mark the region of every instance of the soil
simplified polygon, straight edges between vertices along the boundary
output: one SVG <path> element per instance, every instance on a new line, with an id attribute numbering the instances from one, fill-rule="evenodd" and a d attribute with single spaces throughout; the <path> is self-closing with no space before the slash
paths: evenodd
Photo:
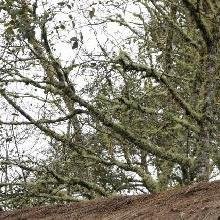
<path id="1" fill-rule="evenodd" d="M 0 220 L 35 220 L 33 219 L 54 220 L 146 220 L 205 220 L 220 220 L 220 181 L 216 181 L 209 183 L 199 183 L 179 189 L 173 189 L 162 193 L 146 195 L 132 196 L 124 196 L 86 201 L 68 204 L 69 205 L 61 205 L 37 207 L 6 212 L 0 212 Z"/>

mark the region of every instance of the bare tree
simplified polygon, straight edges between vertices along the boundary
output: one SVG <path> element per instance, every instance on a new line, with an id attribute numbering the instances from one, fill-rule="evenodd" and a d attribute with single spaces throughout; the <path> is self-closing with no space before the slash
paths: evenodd
<path id="1" fill-rule="evenodd" d="M 1 200 L 4 208 L 22 207 L 37 204 L 77 201 L 81 199 L 88 199 L 120 193 L 124 194 L 128 193 L 155 192 L 166 189 L 170 186 L 183 185 L 202 180 L 208 181 L 219 172 L 219 84 L 219 49 L 220 6 L 218 1 L 166 0 L 108 1 L 104 2 L 98 1 L 47 1 L 41 0 L 30 2 L 25 0 L 9 1 L 2 0 L 0 4 L 1 16 L 1 57 L 0 61 L 1 129 L 0 137 L 2 144 L 0 157 L 1 182 L 0 186 Z"/>

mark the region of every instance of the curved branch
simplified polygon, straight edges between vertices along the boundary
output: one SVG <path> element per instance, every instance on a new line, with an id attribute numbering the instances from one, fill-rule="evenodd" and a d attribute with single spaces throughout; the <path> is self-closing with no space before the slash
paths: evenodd
<path id="1" fill-rule="evenodd" d="M 106 126 L 112 129 L 126 140 L 135 145 L 139 148 L 159 157 L 179 164 L 190 166 L 194 163 L 193 162 L 192 160 L 181 155 L 177 153 L 172 153 L 168 151 L 165 150 L 165 148 L 161 148 L 153 144 L 148 140 L 147 139 L 139 138 L 134 134 L 132 132 L 125 128 L 121 125 L 116 123 L 109 119 L 100 111 L 88 102 L 76 95 L 69 87 L 63 86 L 61 90 L 59 91 L 61 92 L 68 96 L 72 101 L 77 102 L 82 106 L 86 108 L 92 116 L 96 118 Z"/>

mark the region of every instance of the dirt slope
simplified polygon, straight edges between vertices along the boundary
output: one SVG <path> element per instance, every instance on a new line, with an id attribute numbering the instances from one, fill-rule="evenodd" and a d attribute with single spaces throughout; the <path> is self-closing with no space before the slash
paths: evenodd
<path id="1" fill-rule="evenodd" d="M 220 181 L 216 181 L 211 183 L 200 183 L 178 190 L 170 190 L 160 194 L 123 197 L 118 197 L 107 199 L 103 199 L 85 202 L 75 203 L 67 205 L 61 205 L 42 207 L 37 207 L 30 209 L 17 210 L 10 212 L 0 212 L 0 220 L 30 220 L 34 219 L 55 220 L 65 220 L 69 219 L 80 220 L 139 220 L 147 219 L 158 220 L 184 220 L 182 219 L 189 220 L 193 219 L 198 220 L 220 220 Z"/>

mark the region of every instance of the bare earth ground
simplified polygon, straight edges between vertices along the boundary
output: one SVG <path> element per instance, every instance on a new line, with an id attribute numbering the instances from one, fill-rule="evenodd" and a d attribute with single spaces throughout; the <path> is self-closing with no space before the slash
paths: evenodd
<path id="1" fill-rule="evenodd" d="M 211 183 L 202 183 L 196 184 L 180 189 L 169 190 L 161 194 L 133 196 L 119 197 L 74 203 L 67 205 L 46 206 L 42 207 L 36 207 L 29 209 L 17 210 L 10 212 L 0 212 L 0 220 L 31 220 L 35 219 L 54 220 L 108 220 L 142 220 L 146 219 L 153 220 L 206 220 L 220 220 L 220 181 L 216 181 Z"/>

